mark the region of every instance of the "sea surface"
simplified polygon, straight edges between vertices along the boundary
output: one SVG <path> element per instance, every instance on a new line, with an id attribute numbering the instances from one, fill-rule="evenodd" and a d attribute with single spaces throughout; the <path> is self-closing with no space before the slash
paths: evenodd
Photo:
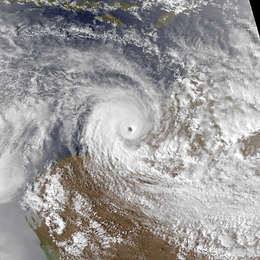
<path id="1" fill-rule="evenodd" d="M 50 171 L 55 162 L 62 162 L 64 158 L 80 156 L 88 159 L 84 164 L 84 171 L 91 177 L 94 186 L 99 188 L 118 210 L 132 210 L 133 216 L 139 216 L 138 223 L 169 246 L 178 247 L 177 259 L 186 259 L 190 253 L 209 259 L 255 259 L 260 256 L 259 182 L 260 100 L 259 84 L 260 44 L 249 1 L 236 1 L 218 0 L 196 5 L 179 14 L 167 25 L 157 26 L 159 17 L 178 8 L 169 1 L 143 4 L 141 8 L 126 10 L 112 10 L 104 8 L 78 12 L 48 6 L 43 8 L 32 3 L 24 4 L 1 2 L 0 7 L 0 195 L 0 260 L 46 259 L 38 237 L 26 220 L 26 208 L 38 212 L 44 221 L 50 214 L 60 214 L 52 203 L 44 213 L 48 203 L 36 203 L 35 198 L 41 196 L 51 199 L 49 193 L 41 194 L 40 188 L 44 179 L 34 179 L 42 169 L 47 169 L 46 178 L 51 181 L 56 175 Z M 99 18 L 107 13 L 112 14 L 124 23 L 121 27 Z M 69 258 L 78 257 L 68 250 Z M 181 7 L 183 2 L 176 2 Z M 100 259 L 105 256 L 100 253 Z"/>

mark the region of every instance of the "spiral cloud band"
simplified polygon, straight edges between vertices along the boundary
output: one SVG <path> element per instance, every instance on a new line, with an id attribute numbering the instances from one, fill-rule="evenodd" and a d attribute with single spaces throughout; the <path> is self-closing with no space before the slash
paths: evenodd
<path id="1" fill-rule="evenodd" d="M 250 50 L 232 39 L 238 37 L 251 43 L 251 39 L 242 25 L 230 34 L 229 46 L 214 38 L 207 38 L 210 33 L 200 36 L 205 27 L 214 26 L 199 20 L 197 26 L 202 29 L 187 30 L 191 35 L 178 32 L 197 18 L 196 14 L 179 21 L 181 25 L 168 30 L 167 46 L 157 40 L 157 32 L 146 34 L 141 30 L 128 30 L 125 35 L 133 31 L 133 39 L 122 38 L 115 28 L 107 33 L 80 24 L 76 15 L 75 24 L 71 24 L 61 16 L 31 25 L 26 15 L 20 17 L 22 25 L 16 35 L 15 12 L 9 16 L 13 23 L 5 23 L 0 15 L 2 42 L 7 45 L 0 51 L 4 98 L 1 102 L 0 127 L 2 135 L 0 157 L 0 203 L 8 203 L 19 193 L 25 192 L 21 205 L 28 210 L 35 220 L 39 218 L 50 236 L 53 247 L 67 259 L 112 259 L 117 253 L 119 247 L 134 248 L 142 260 L 148 258 L 139 248 L 144 236 L 165 242 L 173 251 L 178 248 L 178 259 L 188 259 L 191 254 L 197 259 L 256 259 L 260 257 L 259 128 L 259 68 L 251 64 L 259 64 L 259 47 L 255 44 Z M 223 23 L 215 29 L 222 35 Z M 213 45 L 210 51 L 203 44 Z M 52 45 L 46 50 L 45 42 Z M 19 41 L 19 46 L 13 47 Z"/>
<path id="2" fill-rule="evenodd" d="M 114 89 L 104 93 L 104 98 L 100 97 L 101 99 L 94 107 L 91 115 L 88 120 L 83 141 L 88 144 L 90 153 L 97 156 L 100 161 L 108 160 L 111 158 L 127 165 L 128 167 L 133 166 L 137 159 L 135 155 L 136 151 L 142 144 L 150 132 L 152 132 L 156 122 L 157 111 L 152 106 L 145 98 L 141 99 L 136 95 L 131 94 L 130 91 L 124 91 L 121 89 Z"/>
<path id="3" fill-rule="evenodd" d="M 203 72 L 185 79 L 180 78 L 167 90 L 164 98 L 150 81 L 148 76 L 138 77 L 138 66 L 121 58 L 116 58 L 107 54 L 107 60 L 95 53 L 98 63 L 90 67 L 92 61 L 90 52 L 79 60 L 85 65 L 81 82 L 72 87 L 64 85 L 60 94 L 54 99 L 55 107 L 50 106 L 49 110 L 55 110 L 47 129 L 38 149 L 50 140 L 55 125 L 62 120 L 62 126 L 59 130 L 61 142 L 65 143 L 72 154 L 76 151 L 74 143 L 78 142 L 82 149 L 79 153 L 83 156 L 87 152 L 87 159 L 83 159 L 82 178 L 84 189 L 70 193 L 76 196 L 69 199 L 69 194 L 63 186 L 66 179 L 77 170 L 67 163 L 64 169 L 57 168 L 55 175 L 48 166 L 44 178 L 38 178 L 33 187 L 29 186 L 23 204 L 37 212 L 44 218 L 53 237 L 60 236 L 69 223 L 61 216 L 62 206 L 72 200 L 78 215 L 84 208 L 93 207 L 92 203 L 79 209 L 77 205 L 81 205 L 82 200 L 91 201 L 87 193 L 92 187 L 84 183 L 85 178 L 91 178 L 92 185 L 98 187 L 113 201 L 113 205 L 144 215 L 140 220 L 153 234 L 173 245 L 180 247 L 181 255 L 193 251 L 199 254 L 206 251 L 209 256 L 215 255 L 217 259 L 248 255 L 254 257 L 258 255 L 257 251 L 248 253 L 242 249 L 245 245 L 253 251 L 254 245 L 249 246 L 250 238 L 246 235 L 259 221 L 258 210 L 255 206 L 256 200 L 252 201 L 252 190 L 258 194 L 258 181 L 253 164 L 254 157 L 242 158 L 242 143 L 238 140 L 233 144 L 234 135 L 229 135 L 229 131 L 233 131 L 221 114 L 211 112 L 210 101 L 215 89 L 211 89 L 210 80 Z M 110 77 L 92 80 L 100 70 L 110 67 Z M 63 248 L 72 257 L 74 251 L 68 247 L 66 240 L 55 240 L 57 245 Z M 89 250 L 87 242 L 83 249 L 73 256 L 76 257 Z M 249 171 L 256 177 L 253 183 L 244 173 Z M 80 188 L 78 181 L 71 185 L 67 189 Z M 245 125 L 236 130 L 237 137 L 242 131 L 246 131 Z M 82 241 L 88 240 L 86 233 L 79 233 Z M 107 237 L 112 245 L 117 239 L 111 235 Z M 34 119 L 36 129 L 40 129 L 40 122 Z M 90 210 L 91 221 L 96 221 L 94 213 Z M 260 241 L 255 229 L 255 244 Z M 41 191 L 46 188 L 46 192 L 43 202 Z M 232 105 L 227 101 L 226 106 L 232 111 Z M 72 64 L 77 52 L 71 54 Z M 255 118 L 252 116 L 245 119 L 251 122 Z M 74 241 L 79 234 L 75 234 L 70 238 Z M 44 201 L 52 201 L 54 205 L 48 205 Z M 249 209 L 249 214 L 243 210 L 245 206 Z M 234 240 L 234 233 L 240 238 Z M 60 191 L 54 197 L 55 190 Z M 244 225 L 244 221 L 253 224 Z M 246 182 L 238 176 L 246 178 Z M 218 111 L 217 103 L 214 109 Z M 254 125 L 255 131 L 259 125 Z M 234 195 L 237 199 L 234 205 Z M 98 232 L 93 230 L 93 236 Z M 122 80 L 122 73 L 126 79 Z M 237 117 L 237 124 L 241 119 Z M 46 185 L 45 179 L 50 181 Z"/>

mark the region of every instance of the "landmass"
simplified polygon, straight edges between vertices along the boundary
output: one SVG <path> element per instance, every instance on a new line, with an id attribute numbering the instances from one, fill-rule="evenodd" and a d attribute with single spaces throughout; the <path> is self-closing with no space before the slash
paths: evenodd
<path id="1" fill-rule="evenodd" d="M 123 24 L 123 23 L 120 19 L 115 17 L 114 15 L 110 14 L 108 15 L 102 15 L 101 18 L 103 21 L 108 21 L 117 26 L 122 26 Z"/>
<path id="2" fill-rule="evenodd" d="M 139 4 L 131 4 L 124 2 L 116 1 L 109 5 L 106 4 L 102 1 L 97 1 L 83 0 L 79 3 L 74 1 L 67 1 L 62 3 L 56 0 L 34 0 L 36 1 L 30 0 L 0 0 L 0 1 L 13 3 L 14 2 L 20 4 L 30 3 L 44 8 L 49 6 L 53 8 L 60 8 L 66 10 L 70 10 L 74 12 L 82 12 L 88 10 L 88 11 L 95 10 L 100 10 L 105 8 L 109 13 L 109 9 L 114 10 L 122 10 L 126 11 L 135 8 L 140 9 L 144 9 L 146 4 L 141 5 Z M 159 17 L 156 24 L 153 26 L 156 28 L 160 28 L 169 25 L 176 17 L 178 15 L 182 13 L 188 12 L 200 6 L 205 3 L 202 1 L 201 3 L 191 6 L 183 5 L 184 9 L 178 12 L 174 11 L 167 12 Z M 99 16 L 102 21 L 108 21 L 117 26 L 122 26 L 124 23 L 117 17 L 113 14 L 110 13 Z M 152 4 L 159 4 L 156 1 Z"/>
<path id="3" fill-rule="evenodd" d="M 194 9 L 200 6 L 198 5 L 194 6 L 196 7 L 187 7 L 182 11 L 177 13 L 174 11 L 168 12 L 164 14 L 159 17 L 157 23 L 157 24 L 153 27 L 158 28 L 169 25 L 176 17 L 177 16 L 183 13 L 185 13 L 189 12 Z"/>
<path id="4" fill-rule="evenodd" d="M 95 184 L 91 176 L 86 170 L 84 166 L 89 160 L 88 155 L 85 156 L 71 156 L 63 160 L 53 167 L 39 172 L 35 179 L 32 189 L 27 190 L 24 200 L 24 204 L 31 206 L 26 218 L 28 223 L 37 235 L 40 241 L 40 245 L 49 260 L 68 259 L 72 260 L 99 259 L 130 259 L 152 259 L 154 260 L 158 259 L 172 260 L 176 258 L 179 248 L 167 242 L 162 238 L 153 234 L 142 221 L 147 217 L 142 213 L 134 209 L 127 208 L 126 205 L 122 205 L 119 198 L 111 198 L 103 188 Z"/>
<path id="5" fill-rule="evenodd" d="M 40 219 L 38 215 L 36 215 L 38 214 L 33 212 L 33 216 L 26 216 L 26 220 L 29 225 L 34 231 L 38 237 L 40 241 L 40 246 L 45 253 L 48 260 L 58 260 L 60 257 L 59 249 L 55 243 L 53 242 L 52 238 L 49 233 L 49 229 L 44 220 Z"/>
<path id="6" fill-rule="evenodd" d="M 121 9 L 125 10 L 129 9 L 133 7 L 142 8 L 142 6 L 138 4 L 133 4 L 133 5 L 123 2 L 115 2 L 110 5 L 110 6 L 115 8 L 117 9 Z"/>
<path id="7" fill-rule="evenodd" d="M 53 8 L 60 8 L 66 10 L 71 10 L 74 12 L 80 12 L 93 9 L 101 9 L 104 7 L 104 3 L 101 1 L 97 1 L 83 0 L 79 3 L 78 3 L 74 1 L 66 1 L 62 3 L 59 2 L 55 0 L 50 0 L 42 1 L 38 0 L 34 1 L 30 0 L 31 1 L 23 0 L 9 0 L 6 2 L 14 3 L 23 4 L 29 3 L 34 4 L 43 8 L 50 6 Z M 109 5 L 114 9 L 114 10 L 119 9 L 125 10 L 133 8 L 141 8 L 142 6 L 138 4 L 133 4 L 131 5 L 127 3 L 123 2 L 115 2 Z M 117 26 L 122 26 L 123 22 L 112 14 L 106 14 L 100 16 L 101 20 L 106 21 L 108 21 Z M 5 2 L 7 1 L 4 0 L 0 0 L 0 1 Z"/>
<path id="8" fill-rule="evenodd" d="M 166 13 L 159 17 L 159 18 L 156 25 L 155 26 L 156 28 L 160 28 L 160 27 L 168 25 L 174 20 L 176 16 L 174 11 L 171 12 L 167 13 Z"/>

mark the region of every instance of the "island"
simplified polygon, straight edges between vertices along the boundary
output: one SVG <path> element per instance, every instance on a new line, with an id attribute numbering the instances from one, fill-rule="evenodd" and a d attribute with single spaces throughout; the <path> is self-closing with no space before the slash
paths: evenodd
<path id="1" fill-rule="evenodd" d="M 106 4 L 105 2 L 101 1 L 81 0 L 81 2 L 71 1 L 60 2 L 57 0 L 0 0 L 1 1 L 5 2 L 7 1 L 11 3 L 16 2 L 14 3 L 23 4 L 30 3 L 39 6 L 43 8 L 49 7 L 56 8 L 60 8 L 66 10 L 70 10 L 74 12 L 93 11 L 93 12 L 98 11 L 102 11 L 106 10 L 104 15 L 98 15 L 101 21 L 105 21 L 119 27 L 124 24 L 120 19 L 110 12 L 117 10 L 129 11 L 132 10 L 144 10 L 146 3 L 143 3 L 143 5 L 137 4 L 131 4 L 124 2 L 117 1 L 110 4 Z M 197 4 L 190 5 L 184 4 L 182 10 L 177 12 L 176 10 L 165 13 L 158 18 L 157 22 L 154 26 L 155 30 L 168 25 L 175 19 L 177 15 L 191 11 L 191 10 L 209 2 L 214 0 L 207 0 L 206 2 L 202 2 Z M 152 3 L 158 6 L 159 2 L 156 1 Z"/>

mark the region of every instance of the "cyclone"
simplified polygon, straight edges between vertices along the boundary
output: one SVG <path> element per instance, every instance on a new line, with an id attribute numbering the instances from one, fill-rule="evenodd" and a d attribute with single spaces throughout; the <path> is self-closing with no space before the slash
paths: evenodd
<path id="1" fill-rule="evenodd" d="M 209 110 L 212 91 L 208 77 L 202 73 L 184 78 L 179 77 L 169 88 L 161 91 L 146 73 L 147 71 L 123 57 L 95 53 L 95 64 L 90 66 L 93 61 L 91 52 L 83 53 L 71 51 L 72 62 L 75 56 L 85 65 L 80 84 L 68 88 L 60 95 L 59 112 L 53 122 L 63 121 L 62 142 L 66 143 L 74 155 L 80 157 L 54 166 L 52 160 L 43 174 L 37 177 L 34 184 L 28 186 L 22 205 L 39 213 L 45 221 L 56 244 L 72 259 L 88 259 L 85 254 L 94 248 L 98 255 L 89 258 L 105 259 L 104 248 L 113 253 L 113 249 L 120 245 L 130 245 L 129 238 L 124 238 L 124 227 L 118 228 L 117 236 L 109 229 L 102 229 L 102 223 L 107 221 L 114 226 L 107 216 L 104 221 L 93 209 L 102 201 L 101 209 L 114 205 L 113 214 L 126 210 L 130 221 L 137 220 L 147 230 L 173 247 L 178 247 L 179 257 L 210 257 L 214 259 L 241 257 L 255 257 L 257 254 L 247 235 L 258 222 L 258 209 L 254 207 L 258 200 L 252 200 L 252 189 L 256 193 L 258 180 L 255 173 L 254 154 L 244 159 L 243 154 L 244 140 L 240 139 L 232 143 L 234 136 L 228 133 L 227 124 L 221 125 L 226 120 Z M 62 235 L 68 237 L 67 225 L 74 226 L 75 231 L 69 240 L 65 240 Z M 86 232 L 76 226 L 77 220 L 92 228 Z M 97 188 L 105 198 L 98 201 L 92 197 Z M 73 146 L 75 132 L 76 140 L 82 148 L 77 155 Z M 241 169 L 245 172 L 250 171 L 255 178 L 255 183 L 251 182 L 247 176 L 242 174 Z M 103 78 L 97 80 L 100 70 L 109 70 Z M 64 213 L 69 206 L 75 221 Z M 74 161 L 80 165 L 80 181 Z M 252 251 L 248 252 L 242 249 L 245 245 Z M 259 240 L 255 229 L 255 242 Z M 248 208 L 248 213 L 244 212 L 244 207 Z M 253 224 L 243 226 L 244 222 Z M 236 133 L 243 131 L 243 126 Z M 84 244 L 79 246 L 76 241 Z"/>
<path id="2" fill-rule="evenodd" d="M 84 11 L 92 12 L 94 21 L 91 25 L 84 14 L 73 12 L 83 5 L 71 4 L 74 11 L 68 11 L 69 4 L 63 3 L 61 12 L 51 8 L 46 9 L 27 7 L 22 11 L 5 7 L 0 13 L 9 13 L 0 17 L 1 57 L 0 70 L 1 87 L 0 122 L 1 137 L 0 166 L 0 203 L 9 205 L 13 200 L 24 209 L 28 226 L 35 231 L 46 254 L 54 253 L 53 259 L 85 260 L 90 259 L 203 259 L 258 259 L 260 255 L 260 214 L 259 142 L 260 138 L 259 105 L 259 47 L 255 37 L 252 41 L 253 28 L 244 30 L 250 23 L 242 19 L 233 22 L 237 10 L 234 3 L 224 6 L 235 13 L 229 16 L 230 22 L 222 23 L 227 18 L 225 11 L 222 18 L 214 22 L 197 14 L 200 10 L 185 15 L 196 7 L 182 10 L 178 17 L 172 10 L 172 3 L 158 5 L 157 13 L 165 12 L 152 27 L 149 18 L 153 6 L 147 2 L 143 7 L 118 4 L 104 6 L 104 10 L 99 10 L 104 4 L 92 8 L 93 2 L 89 1 Z M 109 11 L 116 15 L 116 8 L 124 8 L 117 13 L 127 12 L 133 24 L 122 24 Z M 220 13 L 221 4 L 215 9 L 215 3 L 209 7 Z"/>
<path id="3" fill-rule="evenodd" d="M 88 144 L 90 154 L 94 156 L 96 160 L 109 162 L 110 158 L 112 160 L 111 164 L 116 165 L 117 161 L 122 163 L 122 166 L 130 169 L 134 165 L 138 159 L 137 155 L 143 144 L 148 138 L 150 134 L 158 128 L 158 115 L 159 111 L 156 110 L 156 107 L 151 98 L 145 96 L 141 97 L 129 91 L 124 91 L 121 89 L 114 89 L 106 93 L 102 93 L 98 99 L 98 103 L 93 107 L 93 111 L 87 122 L 86 128 L 83 132 L 84 136 L 82 141 Z"/>

